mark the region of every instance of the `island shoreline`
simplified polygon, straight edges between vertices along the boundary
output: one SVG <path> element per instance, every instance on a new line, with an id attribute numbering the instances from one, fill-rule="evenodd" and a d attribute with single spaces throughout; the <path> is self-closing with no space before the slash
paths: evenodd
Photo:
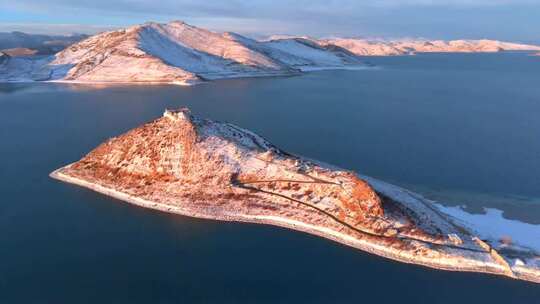
<path id="1" fill-rule="evenodd" d="M 439 259 L 439 263 L 434 263 L 432 259 L 415 256 L 408 254 L 404 251 L 396 250 L 376 243 L 358 239 L 334 230 L 276 216 L 263 216 L 228 214 L 213 215 L 193 211 L 186 208 L 149 201 L 96 183 L 92 183 L 63 173 L 61 172 L 74 164 L 70 164 L 51 172 L 50 177 L 63 182 L 77 185 L 100 193 L 107 196 L 141 207 L 189 217 L 212 220 L 261 224 L 276 226 L 306 233 L 320 237 L 373 254 L 396 261 L 441 270 L 460 272 L 472 272 L 498 275 L 508 277 L 507 269 L 498 263 L 487 262 L 479 263 L 471 259 L 467 260 L 465 264 L 450 260 Z M 516 273 L 517 278 L 536 283 L 540 283 L 540 274 L 524 269 Z M 519 269 L 511 268 L 514 272 Z"/>

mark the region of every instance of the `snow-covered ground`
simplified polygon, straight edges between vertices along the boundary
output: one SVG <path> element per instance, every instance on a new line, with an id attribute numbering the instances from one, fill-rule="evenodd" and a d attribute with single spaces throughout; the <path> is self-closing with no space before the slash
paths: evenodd
<path id="1" fill-rule="evenodd" d="M 482 238 L 490 241 L 493 246 L 500 247 L 506 246 L 500 241 L 506 239 L 511 240 L 513 246 L 531 249 L 540 253 L 540 225 L 535 225 L 514 220 L 505 219 L 501 210 L 490 208 L 485 208 L 485 214 L 471 214 L 459 207 L 447 207 L 437 202 L 426 199 L 421 195 L 397 186 L 366 176 L 360 176 L 364 179 L 368 181 L 375 190 L 397 201 L 410 205 L 413 210 L 425 210 L 428 212 L 425 216 L 430 218 L 437 217 L 437 211 L 441 212 L 445 215 L 450 216 L 453 221 L 462 226 L 466 227 Z M 422 206 L 430 206 L 436 212 L 432 212 Z"/>
<path id="2" fill-rule="evenodd" d="M 540 225 L 535 225 L 514 220 L 507 219 L 503 217 L 503 211 L 491 208 L 485 208 L 485 214 L 472 214 L 467 212 L 460 207 L 447 207 L 436 203 L 437 208 L 446 214 L 450 215 L 462 225 L 467 227 L 484 238 L 495 241 L 499 241 L 506 238 L 515 244 L 532 249 L 540 253 Z"/>

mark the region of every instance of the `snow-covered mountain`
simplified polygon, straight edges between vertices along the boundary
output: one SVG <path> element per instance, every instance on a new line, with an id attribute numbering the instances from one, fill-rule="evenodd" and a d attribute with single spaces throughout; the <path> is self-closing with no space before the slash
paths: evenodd
<path id="1" fill-rule="evenodd" d="M 342 47 L 359 56 L 377 56 L 400 55 L 408 55 L 417 53 L 438 52 L 470 53 L 483 52 L 518 51 L 535 51 L 540 50 L 540 46 L 520 44 L 490 40 L 454 40 L 450 41 L 438 40 L 431 41 L 418 39 L 419 40 L 378 40 L 356 39 L 335 38 L 331 39 L 325 39 L 317 41 L 322 45 L 336 45 Z"/>
<path id="2" fill-rule="evenodd" d="M 357 68 L 366 66 L 359 57 L 377 55 L 382 56 L 412 54 L 423 52 L 490 52 L 523 50 L 540 51 L 540 46 L 527 45 L 488 40 L 456 40 L 452 41 L 402 40 L 373 40 L 336 38 L 319 40 L 308 37 L 281 36 L 259 41 L 233 33 L 216 33 L 178 21 L 165 24 L 152 22 L 123 29 L 101 33 L 74 44 L 51 56 L 0 56 L 0 82 L 29 81 L 50 81 L 100 83 L 129 82 L 191 84 L 203 81 L 223 78 L 286 75 L 297 74 L 304 71 L 333 68 Z"/>
<path id="3" fill-rule="evenodd" d="M 353 65 L 357 66 L 363 64 L 357 56 L 341 48 L 322 46 L 307 40 L 293 39 L 260 42 L 234 33 L 217 33 L 189 25 L 183 22 L 177 21 L 166 24 L 148 23 L 119 30 L 101 33 L 73 45 L 51 57 L 38 59 L 20 58 L 10 60 L 0 70 L 0 81 L 14 81 L 37 80 L 83 82 L 149 82 L 189 84 L 208 79 L 251 76 L 285 75 L 299 73 L 300 69 L 319 68 L 338 68 Z"/>

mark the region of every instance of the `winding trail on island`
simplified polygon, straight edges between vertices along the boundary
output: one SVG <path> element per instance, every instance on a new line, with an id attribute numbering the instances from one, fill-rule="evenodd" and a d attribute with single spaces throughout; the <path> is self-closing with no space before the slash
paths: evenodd
<path id="1" fill-rule="evenodd" d="M 540 259 L 533 253 L 521 254 L 518 249 L 506 248 L 502 253 L 488 240 L 483 240 L 436 209 L 430 202 L 411 192 L 375 179 L 282 151 L 257 134 L 230 124 L 198 118 L 186 109 L 171 111 L 167 109 L 162 117 L 106 141 L 80 160 L 54 171 L 50 176 L 62 181 L 82 186 L 115 198 L 144 207 L 193 217 L 217 220 L 268 224 L 301 231 L 322 237 L 381 256 L 403 262 L 445 270 L 490 273 L 540 283 Z"/>

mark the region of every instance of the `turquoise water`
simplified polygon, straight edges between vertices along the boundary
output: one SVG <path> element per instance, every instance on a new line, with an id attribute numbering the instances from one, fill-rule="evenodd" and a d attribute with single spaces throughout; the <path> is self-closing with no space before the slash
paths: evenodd
<path id="1" fill-rule="evenodd" d="M 379 68 L 374 70 L 317 72 L 298 77 L 224 80 L 193 87 L 159 86 L 129 86 L 101 87 L 48 84 L 0 84 L 0 194 L 0 303 L 165 303 L 190 302 L 251 303 L 256 302 L 289 303 L 354 303 L 367 301 L 421 303 L 537 303 L 540 298 L 540 286 L 487 275 L 445 272 L 392 262 L 316 237 L 275 227 L 199 220 L 138 208 L 84 189 L 52 180 L 47 176 L 52 170 L 78 159 L 107 138 L 119 134 L 161 115 L 165 108 L 190 107 L 195 114 L 213 119 L 229 121 L 257 132 L 284 149 L 408 187 L 451 204 L 466 203 L 473 212 L 485 206 L 504 210 L 507 217 L 540 224 L 540 85 L 540 59 L 517 53 L 485 55 L 425 55 L 410 57 L 370 58 Z"/>

